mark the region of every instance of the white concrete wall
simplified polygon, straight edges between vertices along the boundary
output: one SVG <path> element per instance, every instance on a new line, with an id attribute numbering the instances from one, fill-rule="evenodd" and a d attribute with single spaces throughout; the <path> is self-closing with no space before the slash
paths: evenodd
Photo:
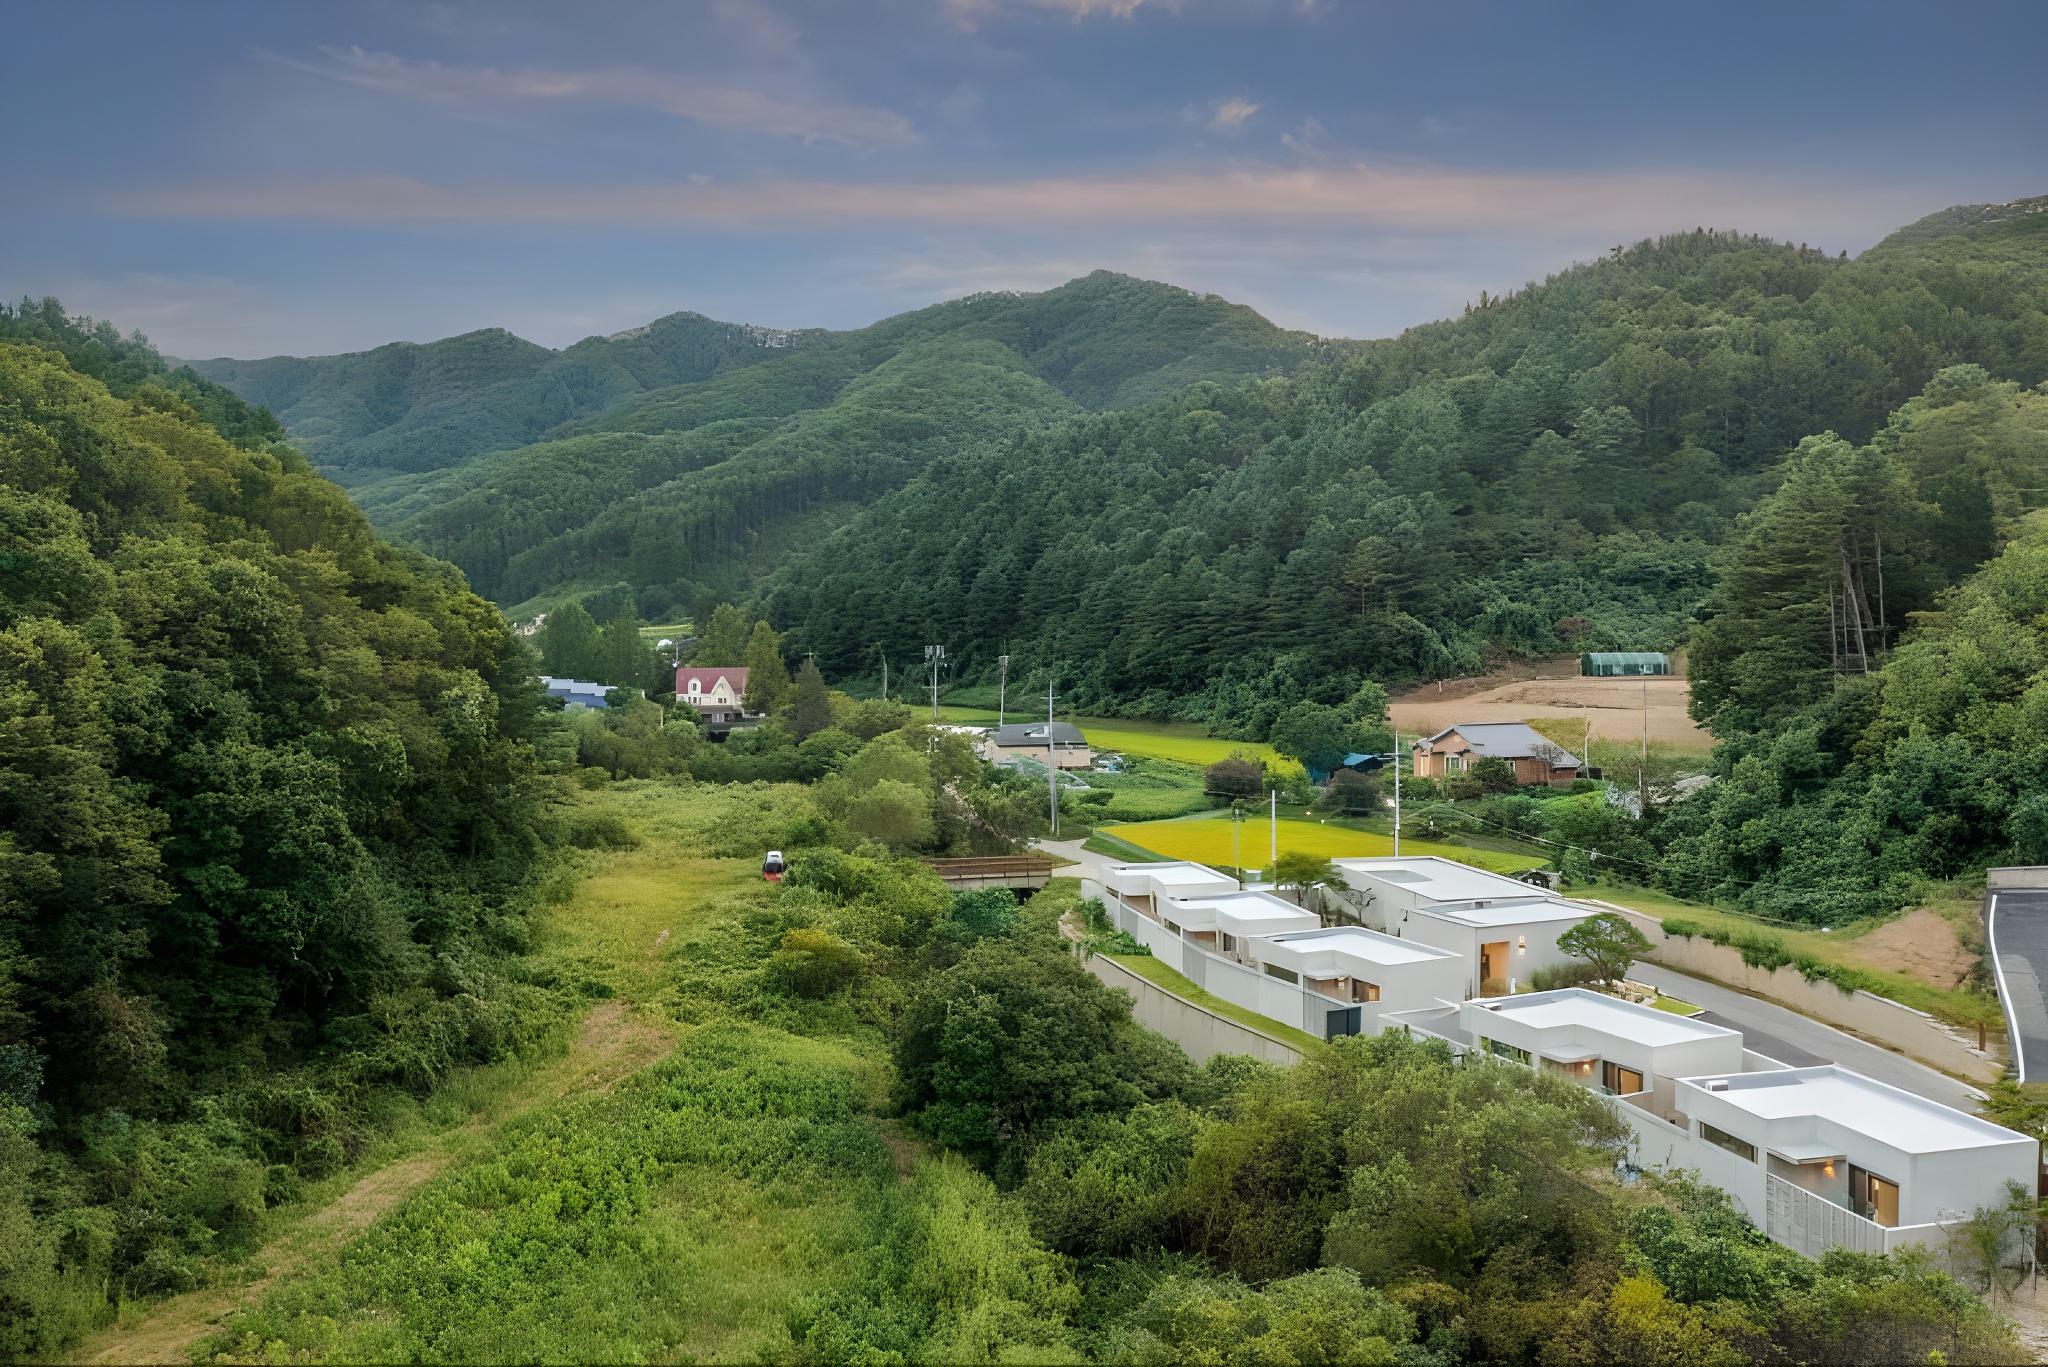
<path id="1" fill-rule="evenodd" d="M 1141 1024 L 1173 1041 L 1198 1064 L 1220 1054 L 1245 1054 L 1279 1064 L 1297 1063 L 1302 1055 L 1292 1046 L 1207 1010 L 1140 977 L 1111 960 L 1098 956 L 1089 956 L 1086 966 L 1103 983 L 1131 995 L 1133 1016 Z"/>

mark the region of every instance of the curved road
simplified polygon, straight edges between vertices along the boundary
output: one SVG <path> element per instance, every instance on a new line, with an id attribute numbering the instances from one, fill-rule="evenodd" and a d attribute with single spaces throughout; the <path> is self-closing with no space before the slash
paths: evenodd
<path id="1" fill-rule="evenodd" d="M 2012 1044 L 2014 1074 L 2022 1083 L 2048 1078 L 2048 991 L 2043 990 L 2048 978 L 2048 889 L 2001 890 L 1989 894 L 1986 916 L 1987 938 Z"/>

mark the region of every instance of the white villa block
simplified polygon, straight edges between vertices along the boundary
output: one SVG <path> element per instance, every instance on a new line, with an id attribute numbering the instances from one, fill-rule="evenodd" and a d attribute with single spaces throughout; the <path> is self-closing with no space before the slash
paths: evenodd
<path id="1" fill-rule="evenodd" d="M 1469 961 L 1465 997 L 1513 990 L 1526 985 L 1535 970 L 1571 960 L 1557 948 L 1558 936 L 1596 911 L 1539 887 L 1434 856 L 1334 860 L 1348 886 L 1336 894 L 1368 927 L 1454 952 Z"/>
<path id="2" fill-rule="evenodd" d="M 1152 909 L 1169 928 L 1205 948 L 1230 953 L 1239 942 L 1252 938 L 1321 927 L 1319 915 L 1267 892 L 1248 890 L 1240 892 L 1214 893 L 1156 898 Z"/>
<path id="3" fill-rule="evenodd" d="M 1464 1002 L 1458 1022 L 1474 1048 L 1562 1075 L 1611 1095 L 1633 1098 L 1662 1114 L 1672 1114 L 1675 1080 L 1712 1071 L 1739 1073 L 1745 1068 L 1743 1038 L 1736 1030 L 1689 1019 L 1585 989 L 1570 989 Z"/>
<path id="4" fill-rule="evenodd" d="M 1104 865 L 1104 887 L 1126 900 L 1159 897 L 1188 897 L 1238 891 L 1236 880 L 1207 867 L 1184 860 L 1166 863 L 1133 863 Z"/>
<path id="5" fill-rule="evenodd" d="M 1881 1252 L 1910 1243 L 1940 1243 L 1944 1226 L 1981 1207 L 2004 1204 L 2008 1181 L 2034 1191 L 2039 1165 L 2038 1145 L 2029 1137 L 1835 1065 L 1686 1078 L 1674 1090 L 1681 1135 L 1643 1146 L 1646 1159 L 1661 1156 L 1665 1166 L 1697 1168 L 1706 1180 L 1728 1192 L 1752 1220 L 1774 1239 L 1814 1256 L 1834 1245 Z"/>
<path id="6" fill-rule="evenodd" d="M 1355 926 L 1290 932 L 1247 942 L 1244 954 L 1269 975 L 1289 974 L 1307 990 L 1338 1001 L 1375 1007 L 1369 1016 L 1362 1012 L 1360 1026 L 1386 1012 L 1453 1004 L 1461 997 L 1466 967 L 1458 955 L 1413 941 L 1406 941 Z"/>

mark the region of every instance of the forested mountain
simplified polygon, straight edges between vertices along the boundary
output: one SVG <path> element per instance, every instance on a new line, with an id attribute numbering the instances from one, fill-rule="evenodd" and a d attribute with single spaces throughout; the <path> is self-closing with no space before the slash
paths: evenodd
<path id="1" fill-rule="evenodd" d="M 394 343 L 366 352 L 311 358 L 281 357 L 246 361 L 223 358 L 190 362 L 191 370 L 278 414 L 307 454 L 346 484 L 361 485 L 388 473 L 438 470 L 481 454 L 523 446 L 567 423 L 651 390 L 700 380 L 787 354 L 823 333 L 782 331 L 720 322 L 692 313 L 678 313 L 609 337 L 590 337 L 558 353 L 494 327 L 426 344 Z"/>
<path id="2" fill-rule="evenodd" d="M 1275 327 L 1248 309 L 1179 289 L 1102 272 L 1040 294 L 984 294 L 905 314 L 850 333 L 737 334 L 776 342 L 722 362 L 722 372 L 636 391 L 567 382 L 564 372 L 583 349 L 625 345 L 617 338 L 580 344 L 554 360 L 503 333 L 321 360 L 202 364 L 251 400 L 276 406 L 317 457 L 332 464 L 380 526 L 461 566 L 479 589 L 504 604 L 626 581 L 650 614 L 697 609 L 748 587 L 758 572 L 836 526 L 868 499 L 899 486 L 931 459 L 1085 412 L 1153 400 L 1195 382 L 1287 374 L 1331 346 Z M 346 389 L 348 415 L 359 421 L 382 388 L 373 359 L 394 367 L 407 358 L 436 376 L 432 403 L 369 435 L 329 440 L 337 385 Z M 515 428 L 530 437 L 547 426 L 554 439 L 484 459 Z M 318 391 L 274 388 L 298 368 L 330 378 Z M 572 388 L 597 405 L 567 427 L 566 395 Z M 507 379 L 492 366 L 532 369 Z"/>
<path id="3" fill-rule="evenodd" d="M 1738 901 L 1792 921 L 1838 922 L 1899 907 L 1926 895 L 1929 884 L 1998 863 L 2048 863 L 2048 512 L 2036 511 L 2048 498 L 2048 388 L 1993 381 L 1976 365 L 1944 370 L 1863 447 L 1831 434 L 1803 441 L 1787 462 L 1781 485 L 1737 526 L 1692 649 L 1694 709 L 1719 739 L 1714 766 L 1721 777 L 1654 825 L 1663 881 L 1688 895 Z"/>
<path id="4" fill-rule="evenodd" d="M 834 676 L 872 669 L 875 642 L 942 640 L 968 673 L 990 668 L 998 650 L 1057 669 L 1071 705 L 1185 715 L 1257 735 L 1274 710 L 1306 695 L 1335 701 L 1361 673 L 1386 683 L 1478 668 L 1490 653 L 1675 645 L 1712 588 L 1711 558 L 1732 520 L 1785 478 L 1784 456 L 1806 435 L 1832 431 L 1861 444 L 1943 367 L 1962 361 L 2030 387 L 2048 376 L 2048 215 L 2005 213 L 1895 238 L 1855 261 L 1760 239 L 1703 231 L 1647 242 L 1279 383 L 1197 387 L 1150 406 L 1084 418 L 953 454 L 777 570 L 766 609 Z"/>
<path id="5" fill-rule="evenodd" d="M 374 537 L 361 513 L 234 397 L 189 373 L 169 373 L 143 342 L 67 321 L 53 305 L 1 320 L 0 379 L 0 1231 L 0 1356 L 55 1346 L 113 1297 L 191 1284 L 197 1259 L 252 1237 L 265 1206 L 340 1164 L 362 1143 L 381 1088 L 422 1085 L 454 1065 L 500 1054 L 527 1031 L 500 956 L 524 937 L 522 899 L 543 823 L 531 742 L 544 716 L 528 657 L 494 609 L 445 566 Z M 201 413 L 226 414 L 239 439 L 230 443 Z"/>

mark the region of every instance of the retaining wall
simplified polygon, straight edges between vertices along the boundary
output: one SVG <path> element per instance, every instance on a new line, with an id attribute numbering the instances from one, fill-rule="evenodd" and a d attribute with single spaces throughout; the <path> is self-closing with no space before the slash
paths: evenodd
<path id="1" fill-rule="evenodd" d="M 1592 902 L 1626 916 L 1642 930 L 1653 946 L 1646 958 L 1660 965 L 1707 979 L 1756 995 L 1892 1048 L 1949 1073 L 1979 1083 L 1994 1081 L 2003 1073 L 2005 1043 L 2002 1032 L 1989 1033 L 1990 1052 L 1978 1052 L 1973 1041 L 1927 1013 L 1863 990 L 1846 993 L 1828 981 L 1809 982 L 1792 966 L 1768 970 L 1745 963 L 1739 950 L 1698 937 L 1667 936 L 1658 918 L 1606 902 Z"/>
<path id="2" fill-rule="evenodd" d="M 1133 998 L 1133 1016 L 1139 1023 L 1173 1041 L 1199 1065 L 1218 1054 L 1246 1054 L 1281 1065 L 1299 1062 L 1302 1054 L 1292 1046 L 1203 1008 L 1137 975 L 1112 960 L 1094 954 L 1086 959 L 1086 968 L 1104 984 L 1125 991 Z"/>

